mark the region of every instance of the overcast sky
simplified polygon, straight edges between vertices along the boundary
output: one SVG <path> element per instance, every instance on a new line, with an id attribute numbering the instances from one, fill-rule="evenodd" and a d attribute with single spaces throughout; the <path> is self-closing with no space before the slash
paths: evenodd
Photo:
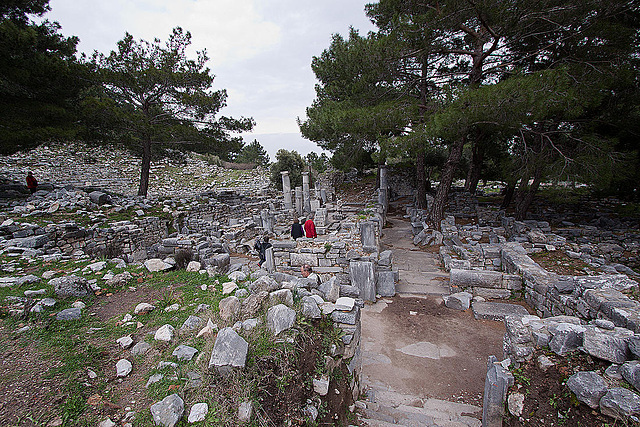
<path id="1" fill-rule="evenodd" d="M 63 35 L 77 35 L 80 40 L 78 50 L 89 54 L 96 50 L 106 54 L 115 48 L 116 44 L 128 31 L 137 39 L 152 40 L 157 37 L 165 41 L 173 28 L 179 26 L 192 33 L 192 46 L 198 50 L 206 49 L 210 60 L 208 65 L 215 76 L 214 89 L 226 89 L 228 93 L 228 105 L 220 114 L 235 117 L 253 117 L 257 124 L 253 133 L 244 135 L 245 141 L 259 140 L 273 160 L 279 147 L 294 150 L 304 155 L 311 151 L 320 152 L 320 148 L 301 137 L 296 121 L 297 117 L 305 118 L 305 108 L 310 106 L 315 96 L 314 87 L 316 81 L 310 66 L 311 60 L 329 46 L 332 34 L 339 33 L 346 36 L 350 25 L 365 34 L 374 28 L 364 13 L 364 5 L 374 0 L 110 0 L 50 0 L 51 11 L 44 18 L 61 23 Z"/>

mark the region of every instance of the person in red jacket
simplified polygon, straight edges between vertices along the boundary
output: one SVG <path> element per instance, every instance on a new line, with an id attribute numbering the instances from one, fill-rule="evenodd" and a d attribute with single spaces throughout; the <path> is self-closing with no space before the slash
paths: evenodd
<path id="1" fill-rule="evenodd" d="M 36 192 L 38 184 L 38 183 L 32 172 L 28 172 L 28 174 L 26 178 L 27 187 L 30 191 L 32 194 Z"/>
<path id="2" fill-rule="evenodd" d="M 315 225 L 313 221 L 313 215 L 311 214 L 305 223 L 304 226 L 305 233 L 307 238 L 313 238 L 317 237 L 317 234 L 315 229 Z"/>

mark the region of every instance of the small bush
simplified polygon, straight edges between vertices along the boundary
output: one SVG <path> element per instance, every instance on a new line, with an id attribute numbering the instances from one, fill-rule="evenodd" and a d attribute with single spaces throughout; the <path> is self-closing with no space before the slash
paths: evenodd
<path id="1" fill-rule="evenodd" d="M 187 265 L 192 261 L 193 255 L 192 251 L 189 249 L 179 249 L 181 250 L 177 250 L 175 255 L 176 267 L 179 269 L 186 269 Z"/>

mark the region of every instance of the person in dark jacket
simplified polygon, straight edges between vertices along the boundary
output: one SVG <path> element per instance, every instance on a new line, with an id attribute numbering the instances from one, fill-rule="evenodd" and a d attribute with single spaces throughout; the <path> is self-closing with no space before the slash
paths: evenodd
<path id="1" fill-rule="evenodd" d="M 291 228 L 291 235 L 294 240 L 296 240 L 296 239 L 304 236 L 304 231 L 301 224 L 299 223 L 299 219 L 295 218 Z"/>
<path id="2" fill-rule="evenodd" d="M 28 172 L 28 174 L 26 178 L 27 188 L 30 190 L 31 194 L 35 193 L 37 189 L 38 183 L 32 172 Z"/>

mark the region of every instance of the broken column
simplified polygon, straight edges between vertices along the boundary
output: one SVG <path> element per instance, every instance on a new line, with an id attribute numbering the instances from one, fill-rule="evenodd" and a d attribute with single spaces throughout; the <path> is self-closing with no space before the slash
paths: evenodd
<path id="1" fill-rule="evenodd" d="M 295 193 L 296 211 L 298 215 L 302 215 L 303 213 L 303 192 L 302 187 L 295 187 Z"/>
<path id="2" fill-rule="evenodd" d="M 361 242 L 364 250 L 368 252 L 373 252 L 377 251 L 376 237 L 375 230 L 375 224 L 370 221 L 366 221 L 361 223 L 360 222 Z"/>
<path id="3" fill-rule="evenodd" d="M 374 266 L 372 262 L 368 261 L 350 261 L 350 269 L 349 273 L 352 286 L 357 287 L 360 291 L 360 297 L 367 301 L 375 302 L 376 298 L 376 284 Z"/>
<path id="4" fill-rule="evenodd" d="M 302 172 L 303 184 L 303 200 L 304 206 L 303 204 L 304 210 L 305 212 L 309 213 L 311 212 L 310 197 L 310 181 L 309 172 Z"/>
<path id="5" fill-rule="evenodd" d="M 262 222 L 262 226 L 265 232 L 270 233 L 274 232 L 273 231 L 273 223 L 271 220 L 269 210 L 265 209 L 263 209 L 260 213 Z"/>
<path id="6" fill-rule="evenodd" d="M 379 202 L 384 208 L 385 213 L 388 208 L 388 190 L 387 169 L 387 165 L 381 165 L 379 171 L 380 177 L 379 175 L 380 180 L 379 189 Z"/>
<path id="7" fill-rule="evenodd" d="M 287 211 L 293 208 L 291 196 L 291 187 L 289 175 L 289 171 L 281 171 L 283 188 L 284 200 L 284 207 Z"/>
<path id="8" fill-rule="evenodd" d="M 263 268 L 270 273 L 273 273 L 275 270 L 275 264 L 274 260 L 273 247 L 270 247 L 265 250 L 265 263 L 263 264 Z"/>

